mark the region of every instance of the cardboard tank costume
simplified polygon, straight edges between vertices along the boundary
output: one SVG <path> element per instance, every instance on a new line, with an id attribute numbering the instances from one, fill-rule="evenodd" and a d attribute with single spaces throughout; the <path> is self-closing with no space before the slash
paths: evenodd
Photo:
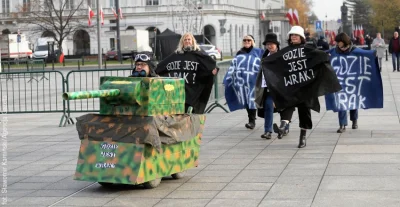
<path id="1" fill-rule="evenodd" d="M 162 177 L 171 176 L 176 179 L 182 177 L 185 170 L 198 166 L 198 161 L 201 138 L 206 116 L 199 114 L 185 113 L 185 93 L 184 80 L 180 78 L 163 78 L 159 77 L 151 78 L 119 77 L 100 77 L 100 90 L 95 91 L 70 92 L 62 94 L 65 100 L 100 98 L 100 114 L 87 114 L 77 118 L 76 126 L 81 143 L 76 171 L 74 179 L 78 180 L 99 182 L 102 186 L 108 186 L 114 184 L 143 184 L 147 188 L 155 188 L 160 182 Z"/>

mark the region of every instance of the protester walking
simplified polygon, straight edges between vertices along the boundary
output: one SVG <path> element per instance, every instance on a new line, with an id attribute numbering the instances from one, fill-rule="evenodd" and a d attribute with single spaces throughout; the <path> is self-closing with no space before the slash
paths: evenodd
<path id="1" fill-rule="evenodd" d="M 181 38 L 175 52 L 166 58 L 157 65 L 156 72 L 158 75 L 166 77 L 174 77 L 183 78 L 185 81 L 185 111 L 188 111 L 189 107 L 192 107 L 192 113 L 203 114 L 204 112 L 210 96 L 213 84 L 214 75 L 216 75 L 218 71 L 215 60 L 205 53 L 201 51 L 194 37 L 191 33 L 185 33 Z"/>
<path id="2" fill-rule="evenodd" d="M 329 46 L 329 45 L 325 40 L 324 36 L 320 36 L 320 38 L 317 43 L 318 49 L 321 50 L 326 51 L 330 49 Z"/>
<path id="3" fill-rule="evenodd" d="M 377 33 L 375 38 L 372 43 L 372 49 L 375 50 L 376 50 L 376 55 L 378 59 L 379 66 L 379 70 L 382 71 L 382 59 L 384 56 L 386 47 L 384 39 L 381 38 L 381 33 Z"/>
<path id="4" fill-rule="evenodd" d="M 358 48 L 354 47 L 349 36 L 345 33 L 341 33 L 336 36 L 335 40 L 337 43 L 337 47 L 331 50 L 333 50 L 337 53 L 343 56 L 351 55 L 350 54 L 352 51 L 356 49 L 361 50 Z M 342 133 L 346 131 L 346 126 L 348 125 L 347 116 L 347 111 L 339 111 L 338 114 L 339 124 L 339 128 L 336 133 Z M 359 110 L 355 109 L 354 110 L 350 110 L 350 119 L 352 122 L 352 129 L 357 129 L 358 127 L 357 121 L 358 119 L 358 111 Z M 351 70 L 350 69 L 350 68 L 344 68 L 341 70 L 347 71 Z M 349 67 L 349 65 L 347 64 L 342 64 L 342 67 Z M 343 89 L 347 86 L 342 86 Z"/>
<path id="5" fill-rule="evenodd" d="M 258 116 L 264 119 L 264 132 L 261 136 L 261 138 L 270 139 L 272 138 L 272 128 L 274 108 L 272 97 L 269 93 L 269 90 L 266 83 L 268 80 L 268 76 L 266 79 L 261 70 L 260 71 L 257 76 L 256 85 L 256 96 L 255 101 L 257 105 L 258 111 Z M 263 55 L 263 58 L 273 54 L 279 51 L 280 43 L 278 42 L 277 35 L 273 33 L 268 33 L 265 37 L 263 44 L 266 50 Z M 286 131 L 289 132 L 289 125 L 287 125 Z M 278 135 L 278 138 L 281 139 L 283 135 Z"/>
<path id="6" fill-rule="evenodd" d="M 318 98 L 320 96 L 340 91 L 340 85 L 335 73 L 329 62 L 329 58 L 328 54 L 313 47 L 306 44 L 304 30 L 301 26 L 293 26 L 288 34 L 288 46 L 282 49 L 276 53 L 265 58 L 262 63 L 262 70 L 265 75 L 270 94 L 271 94 L 277 110 L 281 112 L 282 121 L 279 127 L 274 124 L 274 131 L 283 134 L 292 117 L 294 111 L 294 107 L 297 107 L 298 112 L 300 132 L 298 148 L 302 148 L 306 147 L 306 140 L 307 130 L 312 129 L 312 125 L 311 109 L 320 113 L 320 106 Z M 269 79 L 267 77 L 274 77 Z"/>
<path id="7" fill-rule="evenodd" d="M 230 66 L 228 71 L 224 78 L 225 92 L 225 98 L 229 107 L 230 111 L 233 111 L 246 108 L 248 116 L 248 123 L 245 124 L 245 127 L 249 129 L 254 129 L 256 125 L 257 108 L 255 102 L 255 85 L 257 76 L 260 68 L 261 60 L 264 50 L 255 47 L 255 41 L 253 35 L 244 35 L 242 42 L 242 48 L 238 51 L 236 55 L 233 59 Z"/>
<path id="8" fill-rule="evenodd" d="M 400 72 L 400 45 L 399 34 L 396 30 L 396 32 L 394 32 L 393 38 L 390 40 L 389 45 L 389 53 L 393 54 L 392 55 L 393 72 L 397 71 L 396 70 Z"/>

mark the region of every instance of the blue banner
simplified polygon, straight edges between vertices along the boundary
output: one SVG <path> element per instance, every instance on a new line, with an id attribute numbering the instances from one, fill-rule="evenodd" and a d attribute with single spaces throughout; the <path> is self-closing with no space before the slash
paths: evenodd
<path id="1" fill-rule="evenodd" d="M 336 73 L 339 81 L 342 87 L 341 91 L 333 94 L 329 94 L 325 96 L 327 110 L 340 111 L 344 111 L 356 109 L 383 108 L 383 90 L 381 74 L 378 68 L 375 53 L 374 51 L 358 49 L 358 47 L 348 54 L 341 54 L 337 53 L 335 48 L 330 50 L 330 62 Z"/>
<path id="2" fill-rule="evenodd" d="M 262 54 L 262 50 L 254 48 L 250 53 L 246 54 L 240 54 L 234 57 L 229 68 L 227 73 L 224 78 L 225 92 L 225 98 L 229 107 L 230 111 L 233 111 L 246 108 L 247 107 L 250 109 L 256 109 L 255 98 L 255 90 L 256 78 L 258 73 L 260 69 L 260 65 L 261 61 L 260 57 Z"/>

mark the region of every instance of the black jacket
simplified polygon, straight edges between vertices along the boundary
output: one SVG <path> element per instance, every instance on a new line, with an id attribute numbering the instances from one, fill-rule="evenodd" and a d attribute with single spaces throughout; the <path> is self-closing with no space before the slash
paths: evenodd
<path id="1" fill-rule="evenodd" d="M 158 64 L 155 72 L 159 75 L 165 77 L 179 77 L 185 79 L 185 91 L 186 99 L 185 104 L 193 107 L 193 113 L 199 114 L 203 114 L 206 106 L 208 102 L 214 81 L 214 76 L 211 72 L 216 68 L 216 62 L 209 56 L 200 51 L 186 51 L 182 54 L 174 53 L 172 54 Z"/>
<path id="2" fill-rule="evenodd" d="M 323 50 L 324 51 L 329 50 L 329 44 L 322 39 L 319 39 L 317 43 L 318 48 L 319 50 Z"/>
<path id="3" fill-rule="evenodd" d="M 389 53 L 392 53 L 393 52 L 393 48 L 392 44 L 394 39 L 394 37 L 390 40 L 389 45 Z M 399 49 L 400 47 L 400 37 L 398 37 L 399 41 Z"/>

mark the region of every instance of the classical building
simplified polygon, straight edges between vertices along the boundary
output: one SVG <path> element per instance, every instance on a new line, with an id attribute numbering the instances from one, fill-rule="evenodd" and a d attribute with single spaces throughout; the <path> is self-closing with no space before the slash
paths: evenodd
<path id="1" fill-rule="evenodd" d="M 254 36 L 257 45 L 260 46 L 265 34 L 270 31 L 277 33 L 282 44 L 285 40 L 289 26 L 285 16 L 286 11 L 284 0 L 164 0 L 119 0 L 123 18 L 120 21 L 120 30 L 137 29 L 148 29 L 151 47 L 155 47 L 156 34 L 160 34 L 167 29 L 181 34 L 187 30 L 199 35 L 203 35 L 206 43 L 215 45 L 222 50 L 224 55 L 234 54 L 241 46 L 244 34 L 250 34 Z M 21 33 L 29 34 L 35 25 L 24 26 L 24 18 L 29 18 L 26 12 L 34 12 L 33 2 L 38 0 L 1 0 L 0 30 L 8 29 L 13 33 L 20 29 Z M 96 17 L 94 17 L 92 26 L 84 28 L 67 37 L 63 47 L 64 53 L 75 54 L 86 53 L 97 54 L 97 48 Z M 104 23 L 101 27 L 101 46 L 104 52 L 115 46 L 116 34 L 116 19 L 112 12 L 116 4 L 115 0 L 99 0 L 104 12 Z M 82 14 L 74 16 L 87 25 L 88 19 L 88 5 L 97 13 L 96 0 L 49 0 L 56 2 L 68 1 L 68 8 L 72 8 L 84 1 L 80 9 Z M 32 44 L 45 33 L 41 33 L 27 36 Z M 40 0 L 42 2 L 47 0 Z"/>

